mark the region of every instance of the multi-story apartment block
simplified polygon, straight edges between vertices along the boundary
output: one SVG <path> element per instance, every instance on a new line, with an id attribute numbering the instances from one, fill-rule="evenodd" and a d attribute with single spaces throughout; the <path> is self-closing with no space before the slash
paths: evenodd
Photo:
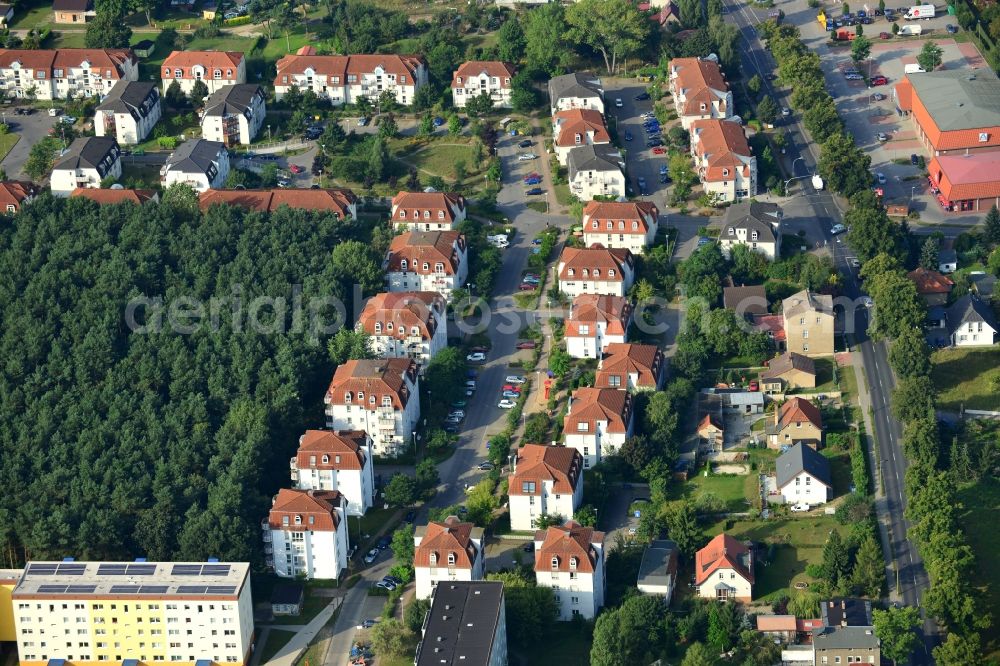
<path id="1" fill-rule="evenodd" d="M 658 230 L 658 207 L 651 201 L 620 202 L 598 201 L 589 201 L 584 208 L 582 221 L 584 245 L 588 247 L 598 243 L 608 248 L 627 249 L 633 254 L 640 255 L 644 253 L 645 248 L 653 244 Z"/>
<path id="2" fill-rule="evenodd" d="M 599 361 L 594 387 L 626 390 L 633 392 L 658 390 L 663 385 L 666 374 L 666 362 L 663 353 L 656 345 L 621 343 L 614 343 L 606 345 L 605 356 Z"/>
<path id="3" fill-rule="evenodd" d="M 254 635 L 253 605 L 248 563 L 82 562 L 30 562 L 11 593 L 20 662 L 21 666 L 44 666 L 59 662 L 76 666 L 100 666 L 134 660 L 140 663 L 168 662 L 177 666 L 194 666 L 207 663 L 242 665 L 249 662 Z"/>
<path id="4" fill-rule="evenodd" d="M 706 193 L 714 196 L 717 202 L 737 202 L 757 194 L 757 164 L 747 140 L 742 126 L 734 121 L 710 119 L 694 121 L 691 126 L 691 141 L 690 150 L 694 159 L 695 169 Z"/>
<path id="5" fill-rule="evenodd" d="M 94 121 L 95 134 L 102 137 L 107 135 L 116 138 L 119 144 L 135 144 L 144 141 L 161 117 L 161 107 L 159 90 L 154 83 L 119 80 L 96 109 Z"/>
<path id="6" fill-rule="evenodd" d="M 742 245 L 765 256 L 770 260 L 780 257 L 780 248 L 782 211 L 777 204 L 751 201 L 738 203 L 728 207 L 724 216 L 719 240 L 721 249 L 726 258 L 730 257 L 733 245 Z"/>
<path id="7" fill-rule="evenodd" d="M 372 438 L 362 430 L 308 430 L 299 438 L 299 446 L 295 456 L 290 461 L 291 479 L 293 486 L 301 490 L 334 490 L 340 492 L 347 500 L 346 511 L 348 515 L 363 515 L 374 503 L 374 468 L 372 456 Z"/>
<path id="8" fill-rule="evenodd" d="M 812 357 L 821 356 L 831 356 L 834 352 L 835 318 L 831 296 L 814 293 L 808 290 L 803 290 L 783 300 L 782 305 L 782 313 L 787 351 Z"/>
<path id="9" fill-rule="evenodd" d="M 168 157 L 165 165 L 161 169 L 161 177 L 164 188 L 178 183 L 188 185 L 198 192 L 221 187 L 225 181 L 230 169 L 229 153 L 223 143 L 201 139 L 193 139 L 184 142 Z"/>
<path id="10" fill-rule="evenodd" d="M 582 200 L 589 200 L 599 196 L 608 197 L 621 197 L 625 195 L 625 161 L 621 154 L 614 146 L 597 144 L 574 147 L 568 151 L 566 161 L 568 168 L 568 176 L 571 193 Z"/>
<path id="11" fill-rule="evenodd" d="M 273 212 L 283 206 L 295 209 L 328 212 L 338 219 L 355 219 L 357 215 L 357 198 L 351 190 L 333 188 L 301 189 L 279 189 L 243 190 L 226 190 L 210 189 L 201 193 L 199 197 L 199 206 L 204 211 L 216 204 L 222 204 L 241 207 L 262 212 Z"/>
<path id="12" fill-rule="evenodd" d="M 213 51 L 172 51 L 161 65 L 161 77 L 165 91 L 175 80 L 185 94 L 190 94 L 196 82 L 201 81 L 205 84 L 210 94 L 226 86 L 246 83 L 245 55 L 241 52 Z"/>
<path id="13" fill-rule="evenodd" d="M 451 581 L 436 586 L 431 606 L 424 620 L 414 662 L 415 666 L 439 666 L 443 664 L 461 664 L 465 666 L 507 666 L 507 639 L 503 583 L 498 581 L 461 582 Z"/>
<path id="14" fill-rule="evenodd" d="M 40 100 L 65 99 L 77 97 L 93 97 L 108 94 L 119 80 L 138 81 L 138 63 L 131 51 L 127 49 L 76 49 L 30 50 L 6 49 L 0 51 L 0 94 L 5 97 L 33 97 Z"/>
<path id="15" fill-rule="evenodd" d="M 350 360 L 337 368 L 325 395 L 327 429 L 363 430 L 372 438 L 372 454 L 383 456 L 394 456 L 403 451 L 413 440 L 420 415 L 417 366 L 413 359 Z"/>
<path id="16" fill-rule="evenodd" d="M 416 529 L 414 536 L 415 551 L 414 564 L 416 587 L 416 599 L 429 599 L 439 583 L 453 581 L 480 581 L 484 576 L 483 529 L 470 523 L 462 522 L 455 516 L 450 516 L 442 522 L 431 522 Z"/>
<path id="17" fill-rule="evenodd" d="M 572 392 L 564 422 L 565 445 L 581 452 L 585 469 L 599 464 L 603 458 L 618 453 L 628 437 L 632 436 L 634 421 L 633 400 L 631 394 L 624 390 L 583 387 Z"/>
<path id="18" fill-rule="evenodd" d="M 401 191 L 391 201 L 391 219 L 395 229 L 419 231 L 448 231 L 456 229 L 458 225 L 466 219 L 466 203 L 463 196 L 455 193 L 435 192 L 411 192 Z"/>
<path id="19" fill-rule="evenodd" d="M 565 247 L 560 257 L 558 266 L 559 290 L 566 295 L 573 297 L 584 294 L 597 294 L 624 297 L 630 290 L 634 277 L 634 259 L 629 249 L 606 248 L 598 243 L 586 249 Z"/>
<path id="20" fill-rule="evenodd" d="M 370 337 L 371 350 L 377 355 L 384 358 L 411 358 L 418 363 L 422 372 L 437 353 L 447 346 L 447 335 L 446 300 L 437 292 L 391 292 L 378 294 L 367 301 L 356 325 L 356 329 L 365 331 Z"/>
<path id="21" fill-rule="evenodd" d="M 588 527 L 583 527 L 573 521 L 567 521 L 564 525 L 551 527 L 535 533 L 535 565 L 536 585 L 553 589 L 558 604 L 559 620 L 568 621 L 579 615 L 587 620 L 595 617 L 604 602 L 606 579 L 604 544 L 605 534 Z"/>
<path id="22" fill-rule="evenodd" d="M 469 100 L 484 94 L 488 94 L 495 108 L 511 108 L 512 81 L 515 74 L 515 70 L 512 64 L 498 61 L 467 61 L 454 73 L 451 85 L 454 107 L 464 108 Z"/>
<path id="23" fill-rule="evenodd" d="M 452 291 L 461 287 L 466 283 L 468 268 L 466 237 L 457 231 L 444 231 L 428 232 L 418 231 L 404 233 L 393 238 L 390 244 L 384 264 L 386 285 L 390 292 L 423 291 L 435 291 L 450 299 Z"/>
<path id="24" fill-rule="evenodd" d="M 279 100 L 294 87 L 300 91 L 311 90 L 321 99 L 327 100 L 334 106 L 355 103 L 364 96 L 375 103 L 384 92 L 392 92 L 397 103 L 404 105 L 412 105 L 417 90 L 428 82 L 427 63 L 419 56 L 387 54 L 338 56 L 316 56 L 314 47 L 304 46 L 297 53 L 285 56 L 277 62 L 277 73 L 274 83 L 276 98 Z"/>
<path id="25" fill-rule="evenodd" d="M 553 116 L 559 111 L 573 109 L 594 109 L 603 115 L 605 111 L 603 96 L 604 91 L 599 77 L 591 73 L 582 72 L 568 74 L 554 77 L 549 81 L 548 88 L 551 109 L 549 114 Z"/>
<path id="26" fill-rule="evenodd" d="M 265 558 L 278 576 L 291 578 L 302 577 L 309 579 L 338 579 L 348 564 L 349 537 L 346 519 L 347 499 L 337 490 L 300 490 L 282 488 L 275 497 L 267 519 L 262 522 Z"/>
<path id="27" fill-rule="evenodd" d="M 677 58 L 669 62 L 669 86 L 674 105 L 684 129 L 690 129 L 693 122 L 706 119 L 725 119 L 731 117 L 734 112 L 733 95 L 717 62 L 713 60 L 694 58 Z"/>
<path id="28" fill-rule="evenodd" d="M 264 122 L 266 112 L 264 91 L 260 86 L 252 84 L 238 84 L 219 88 L 206 99 L 201 123 L 204 139 L 221 142 L 228 147 L 240 144 L 248 146 L 256 136 Z"/>
<path id="29" fill-rule="evenodd" d="M 626 343 L 628 329 L 632 321 L 633 310 L 630 302 L 624 297 L 593 294 L 584 294 L 574 298 L 571 306 L 570 315 L 566 321 L 564 335 L 569 355 L 576 358 L 600 358 L 605 349 L 613 343 Z"/>
<path id="30" fill-rule="evenodd" d="M 57 196 L 68 197 L 76 188 L 100 188 L 103 180 L 107 178 L 119 179 L 121 175 L 120 149 L 115 139 L 110 137 L 82 137 L 74 140 L 67 152 L 54 167 L 51 175 L 50 184 L 52 193 Z"/>
<path id="31" fill-rule="evenodd" d="M 512 474 L 509 481 L 509 505 L 511 528 L 515 530 L 531 530 L 537 527 L 536 521 L 543 516 L 550 517 L 558 516 L 565 520 L 571 519 L 583 500 L 583 464 L 581 455 L 577 450 L 568 447 L 527 444 L 517 450 Z"/>
<path id="32" fill-rule="evenodd" d="M 611 144 L 610 135 L 605 125 L 604 118 L 600 112 L 592 109 L 571 109 L 557 112 L 553 117 L 553 146 L 559 163 L 565 166 L 568 161 L 568 154 L 571 149 L 581 146 Z"/>

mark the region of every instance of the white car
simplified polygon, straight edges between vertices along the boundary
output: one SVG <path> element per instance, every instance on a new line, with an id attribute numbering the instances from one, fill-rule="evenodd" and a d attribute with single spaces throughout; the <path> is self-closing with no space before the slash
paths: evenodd
<path id="1" fill-rule="evenodd" d="M 533 153 L 523 153 L 518 156 L 518 161 L 529 161 L 537 159 L 537 155 Z"/>
<path id="2" fill-rule="evenodd" d="M 782 109 L 781 113 L 783 117 L 787 117 L 791 115 L 791 109 L 787 107 L 786 107 Z"/>
<path id="3" fill-rule="evenodd" d="M 506 379 L 503 382 L 511 384 L 522 384 L 526 381 L 524 377 L 515 375 L 511 375 L 504 378 Z"/>
<path id="4" fill-rule="evenodd" d="M 498 407 L 502 409 L 513 409 L 516 405 L 516 401 L 508 398 L 504 398 L 498 402 Z"/>
<path id="5" fill-rule="evenodd" d="M 475 352 L 467 355 L 467 362 L 484 362 L 486 359 L 486 354 L 482 352 Z"/>
<path id="6" fill-rule="evenodd" d="M 467 380 L 465 384 L 466 389 L 475 390 L 477 386 L 477 385 L 475 380 Z"/>
<path id="7" fill-rule="evenodd" d="M 887 180 L 885 174 L 881 172 L 877 172 L 876 175 L 877 180 L 880 185 L 882 185 L 886 184 Z"/>
<path id="8" fill-rule="evenodd" d="M 842 233 L 846 231 L 846 227 L 842 224 L 837 223 L 831 227 L 831 234 L 836 235 Z"/>
<path id="9" fill-rule="evenodd" d="M 615 101 L 615 107 L 618 108 L 622 108 L 623 106 L 623 100 L 620 98 L 616 98 Z"/>
<path id="10" fill-rule="evenodd" d="M 364 558 L 365 564 L 372 564 L 378 557 L 380 552 L 377 548 L 373 548 L 368 552 Z"/>
<path id="11" fill-rule="evenodd" d="M 810 510 L 810 505 L 805 503 L 800 503 L 794 505 L 790 507 L 790 512 L 806 512 Z"/>
<path id="12" fill-rule="evenodd" d="M 454 417 L 460 418 L 461 419 L 465 417 L 465 413 L 464 410 L 454 410 L 449 413 L 449 418 Z"/>
<path id="13" fill-rule="evenodd" d="M 510 399 L 515 400 L 521 395 L 517 392 L 508 390 L 502 393 L 502 397 Z"/>
<path id="14" fill-rule="evenodd" d="M 366 117 L 360 117 L 357 122 L 357 126 L 361 126 L 362 127 L 367 126 L 369 119 Z"/>

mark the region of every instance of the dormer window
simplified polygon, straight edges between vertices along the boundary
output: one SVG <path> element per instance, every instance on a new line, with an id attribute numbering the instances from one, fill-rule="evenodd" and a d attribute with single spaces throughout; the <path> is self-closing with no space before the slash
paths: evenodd
<path id="1" fill-rule="evenodd" d="M 376 397 L 373 393 L 369 398 L 369 404 L 373 404 L 372 405 L 376 404 Z"/>
<path id="2" fill-rule="evenodd" d="M 577 145 L 581 144 L 582 140 L 582 138 L 581 134 L 577 133 L 576 135 L 575 133 L 575 142 Z"/>
<path id="3" fill-rule="evenodd" d="M 313 455 L 311 455 L 309 459 L 309 462 L 310 466 L 315 466 L 316 462 L 316 457 Z"/>
<path id="4" fill-rule="evenodd" d="M 551 568 L 554 570 L 558 569 L 559 564 L 559 560 L 557 556 L 553 556 L 551 559 Z"/>
<path id="5" fill-rule="evenodd" d="M 295 526 L 296 525 L 301 525 L 302 523 L 302 519 L 301 515 L 296 515 L 294 519 Z"/>
<path id="6" fill-rule="evenodd" d="M 286 527 L 290 524 L 289 518 L 287 515 L 282 517 L 282 525 Z"/>
<path id="7" fill-rule="evenodd" d="M 424 262 L 422 266 L 422 270 L 427 271 L 429 270 L 429 264 L 428 262 Z"/>
<path id="8" fill-rule="evenodd" d="M 569 566 L 571 570 L 576 570 L 578 561 L 576 557 L 571 557 L 569 561 Z"/>
<path id="9" fill-rule="evenodd" d="M 453 567 L 456 563 L 456 556 L 454 552 L 449 552 L 448 555 L 448 565 Z"/>
<path id="10" fill-rule="evenodd" d="M 614 269 L 609 269 L 608 275 L 610 276 L 608 277 L 615 277 L 616 273 Z"/>
<path id="11" fill-rule="evenodd" d="M 387 407 L 391 407 L 392 405 L 392 401 L 391 396 L 387 395 L 386 395 L 382 397 L 382 406 Z"/>
<path id="12" fill-rule="evenodd" d="M 637 221 L 633 221 L 632 224 L 632 229 L 633 231 L 638 230 L 639 226 Z"/>
<path id="13" fill-rule="evenodd" d="M 432 552 L 429 557 L 429 562 L 431 566 L 435 566 L 437 563 L 437 554 Z"/>
<path id="14" fill-rule="evenodd" d="M 349 403 L 348 404 L 352 402 L 352 395 L 350 392 L 346 392 L 344 398 L 345 403 Z"/>
<path id="15" fill-rule="evenodd" d="M 600 276 L 600 269 L 594 269 L 593 271 L 593 275 L 595 278 Z"/>
<path id="16" fill-rule="evenodd" d="M 329 456 L 326 454 L 325 453 L 322 457 L 322 463 L 324 464 L 328 464 L 329 462 Z"/>
<path id="17" fill-rule="evenodd" d="M 430 219 L 430 212 L 429 210 L 425 210 L 424 209 L 423 214 L 424 219 Z"/>
<path id="18" fill-rule="evenodd" d="M 571 268 L 569 270 L 568 268 L 567 274 L 569 277 L 573 277 L 575 274 L 575 269 Z"/>
<path id="19" fill-rule="evenodd" d="M 444 272 L 444 267 L 443 263 L 439 262 L 438 261 L 435 265 L 435 272 L 440 273 Z"/>
<path id="20" fill-rule="evenodd" d="M 341 462 L 341 456 L 339 455 L 335 455 L 335 459 L 334 460 L 335 464 L 340 464 Z"/>
<path id="21" fill-rule="evenodd" d="M 213 78 L 217 80 L 221 79 L 222 75 L 222 71 L 220 69 L 216 69 L 213 73 Z"/>
<path id="22" fill-rule="evenodd" d="M 755 229 L 751 234 L 751 239 L 755 241 L 758 240 L 758 233 Z"/>
<path id="23" fill-rule="evenodd" d="M 598 222 L 596 221 L 595 220 L 592 224 L 592 229 L 598 229 Z"/>
<path id="24" fill-rule="evenodd" d="M 387 331 L 392 332 L 394 329 L 394 325 L 392 322 L 388 322 L 386 326 L 387 326 Z"/>
<path id="25" fill-rule="evenodd" d="M 441 211 L 438 211 L 438 219 L 444 219 L 445 217 L 444 211 L 443 210 L 439 210 Z"/>
<path id="26" fill-rule="evenodd" d="M 728 230 L 728 235 L 731 236 L 735 236 L 735 228 L 733 227 L 729 227 Z"/>
<path id="27" fill-rule="evenodd" d="M 607 228 L 608 230 L 612 230 L 613 228 L 613 222 L 609 220 L 607 223 Z"/>
<path id="28" fill-rule="evenodd" d="M 403 259 L 402 261 L 401 259 L 400 267 L 402 271 L 406 271 L 408 267 L 408 263 L 407 260 Z"/>
<path id="29" fill-rule="evenodd" d="M 589 275 L 589 269 L 584 268 L 582 272 L 583 277 L 588 277 Z"/>
<path id="30" fill-rule="evenodd" d="M 382 324 L 378 322 L 376 322 L 374 326 L 374 331 L 376 335 L 381 334 L 382 330 Z"/>
<path id="31" fill-rule="evenodd" d="M 702 112 L 706 111 L 707 107 L 705 103 L 701 103 L 700 105 L 700 109 Z"/>
<path id="32" fill-rule="evenodd" d="M 729 170 L 724 168 L 722 171 L 723 178 L 724 177 L 728 177 L 729 175 Z"/>
<path id="33" fill-rule="evenodd" d="M 231 69 L 227 69 L 226 72 L 226 77 L 228 78 L 232 78 L 233 74 L 233 70 Z"/>
<path id="34" fill-rule="evenodd" d="M 406 215 L 405 210 L 400 210 L 399 214 L 399 218 L 402 219 L 406 219 Z"/>
<path id="35" fill-rule="evenodd" d="M 309 525 L 314 525 L 315 523 L 315 518 L 314 516 L 310 516 L 309 515 L 308 520 Z"/>
<path id="36" fill-rule="evenodd" d="M 359 402 L 363 402 L 365 396 L 363 391 L 359 391 L 358 394 L 358 398 Z"/>

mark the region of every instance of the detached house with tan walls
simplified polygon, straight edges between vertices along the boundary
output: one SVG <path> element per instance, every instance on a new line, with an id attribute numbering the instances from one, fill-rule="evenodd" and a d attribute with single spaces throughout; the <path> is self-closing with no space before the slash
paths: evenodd
<path id="1" fill-rule="evenodd" d="M 582 503 L 583 495 L 583 463 L 581 455 L 576 449 L 563 446 L 548 446 L 540 444 L 527 444 L 516 451 L 512 475 L 509 481 L 509 502 L 511 530 L 531 530 L 537 527 L 536 521 L 543 516 L 570 519 Z"/>
<path id="2" fill-rule="evenodd" d="M 454 73 L 451 85 L 454 107 L 464 108 L 470 99 L 486 94 L 491 98 L 494 108 L 511 108 L 512 81 L 515 74 L 513 64 L 497 61 L 467 61 Z"/>
<path id="3" fill-rule="evenodd" d="M 739 601 L 745 603 L 752 601 L 754 580 L 754 565 L 753 550 L 746 544 L 727 534 L 723 533 L 716 536 L 703 548 L 696 553 L 695 564 L 695 583 L 700 597 L 720 601 Z"/>
<path id="4" fill-rule="evenodd" d="M 565 247 L 559 259 L 558 268 L 559 290 L 568 296 L 573 297 L 583 294 L 597 294 L 624 297 L 629 291 L 633 283 L 635 270 L 634 259 L 629 249 L 609 249 L 597 244 L 588 248 L 577 248 Z"/>
<path id="5" fill-rule="evenodd" d="M 590 109 L 572 109 L 557 112 L 553 117 L 553 147 L 559 163 L 563 166 L 567 165 L 569 151 L 574 148 L 586 145 L 605 145 L 611 143 L 611 138 L 605 125 L 603 116 L 600 112 Z"/>
<path id="6" fill-rule="evenodd" d="M 669 87 L 675 108 L 684 129 L 690 130 L 693 121 L 709 119 L 725 119 L 734 116 L 733 96 L 717 61 L 698 58 L 677 58 L 669 62 Z"/>
<path id="7" fill-rule="evenodd" d="M 690 128 L 691 142 L 690 149 L 695 169 L 706 193 L 714 196 L 717 203 L 740 201 L 757 194 L 757 164 L 741 125 L 731 121 L 710 119 L 694 121 Z"/>
<path id="8" fill-rule="evenodd" d="M 768 448 L 779 449 L 784 446 L 791 446 L 798 443 L 802 443 L 814 448 L 819 448 L 823 440 L 823 425 L 821 412 L 817 406 L 803 398 L 793 397 L 784 402 L 774 413 L 773 423 L 766 426 Z"/>
<path id="9" fill-rule="evenodd" d="M 811 357 L 830 356 L 834 354 L 835 320 L 832 297 L 829 295 L 817 294 L 806 289 L 786 298 L 782 302 L 782 315 L 786 341 L 786 350 Z"/>
<path id="10" fill-rule="evenodd" d="M 658 229 L 659 210 L 652 201 L 613 202 L 603 201 L 589 201 L 583 209 L 582 225 L 584 245 L 588 247 L 598 244 L 611 248 L 628 249 L 632 254 L 640 255 L 654 242 Z"/>
<path id="11" fill-rule="evenodd" d="M 279 100 L 294 87 L 301 92 L 311 90 L 322 100 L 327 100 L 333 106 L 356 103 L 363 96 L 375 103 L 383 92 L 392 92 L 398 104 L 405 106 L 412 104 L 417 90 L 428 82 L 428 75 L 426 61 L 420 56 L 391 54 L 317 55 L 314 46 L 304 46 L 295 53 L 284 56 L 276 64 L 277 73 L 274 81 L 275 97 Z"/>
<path id="12" fill-rule="evenodd" d="M 176 80 L 184 93 L 189 95 L 197 81 L 202 81 L 206 86 L 210 94 L 226 86 L 246 83 L 246 69 L 244 53 L 231 51 L 173 51 L 166 58 L 160 68 L 164 91 Z"/>

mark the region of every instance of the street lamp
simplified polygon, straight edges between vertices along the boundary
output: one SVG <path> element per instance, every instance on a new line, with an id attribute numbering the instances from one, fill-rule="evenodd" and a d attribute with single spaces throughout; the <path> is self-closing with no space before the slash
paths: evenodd
<path id="1" fill-rule="evenodd" d="M 271 125 L 269 124 L 267 125 L 268 135 L 268 142 L 272 141 L 271 140 Z"/>
<path id="2" fill-rule="evenodd" d="M 915 185 L 913 186 L 911 186 L 911 190 L 910 199 L 911 204 L 912 204 L 912 200 L 914 196 L 914 193 L 915 189 L 919 186 Z"/>
<path id="3" fill-rule="evenodd" d="M 787 195 L 788 184 L 792 181 L 802 177 L 795 177 L 795 166 L 797 162 L 802 161 L 804 162 L 804 158 L 802 156 L 798 156 L 792 163 L 791 168 L 792 177 L 785 181 L 783 188 Z"/>

